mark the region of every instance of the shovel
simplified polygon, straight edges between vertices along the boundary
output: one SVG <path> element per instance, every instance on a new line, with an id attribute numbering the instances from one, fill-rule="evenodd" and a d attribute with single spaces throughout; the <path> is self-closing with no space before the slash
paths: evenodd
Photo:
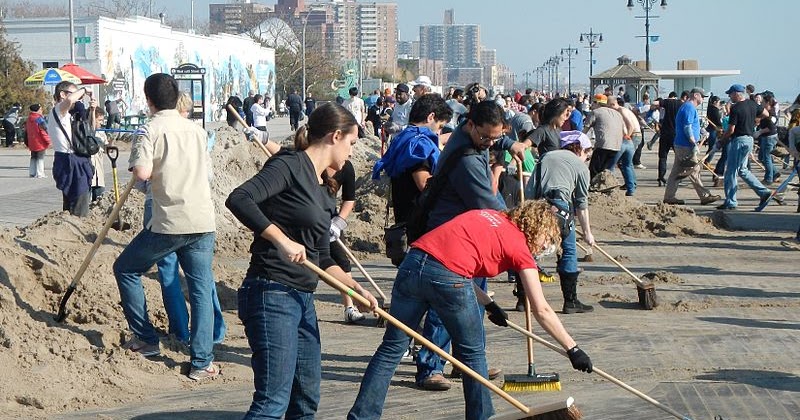
<path id="1" fill-rule="evenodd" d="M 117 169 L 116 163 L 119 155 L 119 151 L 117 147 L 113 146 L 106 147 L 106 152 L 111 162 L 112 168 L 112 174 L 114 191 L 115 203 L 119 203 L 120 199 L 118 182 Z M 131 229 L 131 226 L 128 222 L 122 222 L 118 211 L 117 215 L 117 219 L 112 223 L 111 228 L 118 231 L 125 231 Z"/>
<path id="2" fill-rule="evenodd" d="M 127 185 L 120 198 L 114 206 L 105 224 L 97 236 L 90 250 L 87 254 L 77 272 L 73 278 L 59 304 L 58 313 L 54 319 L 58 322 L 62 322 L 66 317 L 66 306 L 67 302 L 76 289 L 89 264 L 92 260 L 96 252 L 105 238 L 109 230 L 117 217 L 122 206 L 127 199 L 135 183 L 135 178 L 132 178 Z"/>

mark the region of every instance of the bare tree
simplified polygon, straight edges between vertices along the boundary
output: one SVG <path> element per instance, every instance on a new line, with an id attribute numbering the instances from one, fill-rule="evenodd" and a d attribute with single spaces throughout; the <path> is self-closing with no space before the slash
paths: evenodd
<path id="1" fill-rule="evenodd" d="M 144 16 L 152 18 L 157 18 L 159 14 L 165 12 L 165 8 L 154 6 L 154 1 L 150 0 L 91 0 L 83 2 L 80 9 L 85 15 L 110 17 L 115 18 L 122 18 L 134 16 Z"/>
<path id="2" fill-rule="evenodd" d="M 66 6 L 62 5 L 47 4 L 35 3 L 30 0 L 20 0 L 18 1 L 0 1 L 0 18 L 19 18 L 42 17 L 63 17 L 67 15 L 68 11 Z"/>

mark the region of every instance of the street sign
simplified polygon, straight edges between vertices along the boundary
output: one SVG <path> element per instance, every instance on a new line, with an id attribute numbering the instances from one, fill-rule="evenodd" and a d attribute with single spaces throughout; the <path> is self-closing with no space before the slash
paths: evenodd
<path id="1" fill-rule="evenodd" d="M 77 44 L 87 44 L 91 42 L 91 38 L 87 36 L 88 37 L 75 37 L 74 39 L 74 43 Z"/>

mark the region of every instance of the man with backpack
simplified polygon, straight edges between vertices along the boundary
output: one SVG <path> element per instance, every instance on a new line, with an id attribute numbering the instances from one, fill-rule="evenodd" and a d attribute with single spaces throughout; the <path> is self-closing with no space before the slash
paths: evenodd
<path id="1" fill-rule="evenodd" d="M 91 198 L 90 188 L 94 170 L 90 160 L 90 155 L 81 150 L 76 154 L 76 135 L 73 125 L 82 123 L 80 113 L 71 116 L 70 111 L 75 105 L 86 93 L 86 87 L 78 87 L 70 82 L 63 81 L 56 85 L 54 95 L 54 106 L 47 124 L 47 131 L 50 135 L 54 149 L 53 176 L 57 188 L 62 192 L 63 202 L 63 210 L 68 210 L 72 214 L 83 218 L 88 215 Z M 89 107 L 97 107 L 96 99 L 91 99 Z"/>

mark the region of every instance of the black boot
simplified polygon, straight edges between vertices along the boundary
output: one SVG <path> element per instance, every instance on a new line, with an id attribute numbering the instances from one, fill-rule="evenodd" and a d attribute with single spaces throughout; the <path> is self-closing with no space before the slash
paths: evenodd
<path id="1" fill-rule="evenodd" d="M 658 184 L 659 186 L 666 185 L 666 181 L 665 178 L 667 170 L 667 158 L 659 158 L 658 161 Z"/>
<path id="2" fill-rule="evenodd" d="M 577 282 L 579 273 L 566 273 L 560 272 L 559 274 L 564 301 L 564 305 L 561 311 L 565 314 L 592 312 L 594 308 L 590 305 L 586 305 L 580 302 L 577 297 Z"/>
<path id="3" fill-rule="evenodd" d="M 517 298 L 517 302 L 515 308 L 518 312 L 525 312 L 525 293 L 523 285 L 521 280 L 518 275 L 516 278 L 516 285 L 513 293 Z"/>

